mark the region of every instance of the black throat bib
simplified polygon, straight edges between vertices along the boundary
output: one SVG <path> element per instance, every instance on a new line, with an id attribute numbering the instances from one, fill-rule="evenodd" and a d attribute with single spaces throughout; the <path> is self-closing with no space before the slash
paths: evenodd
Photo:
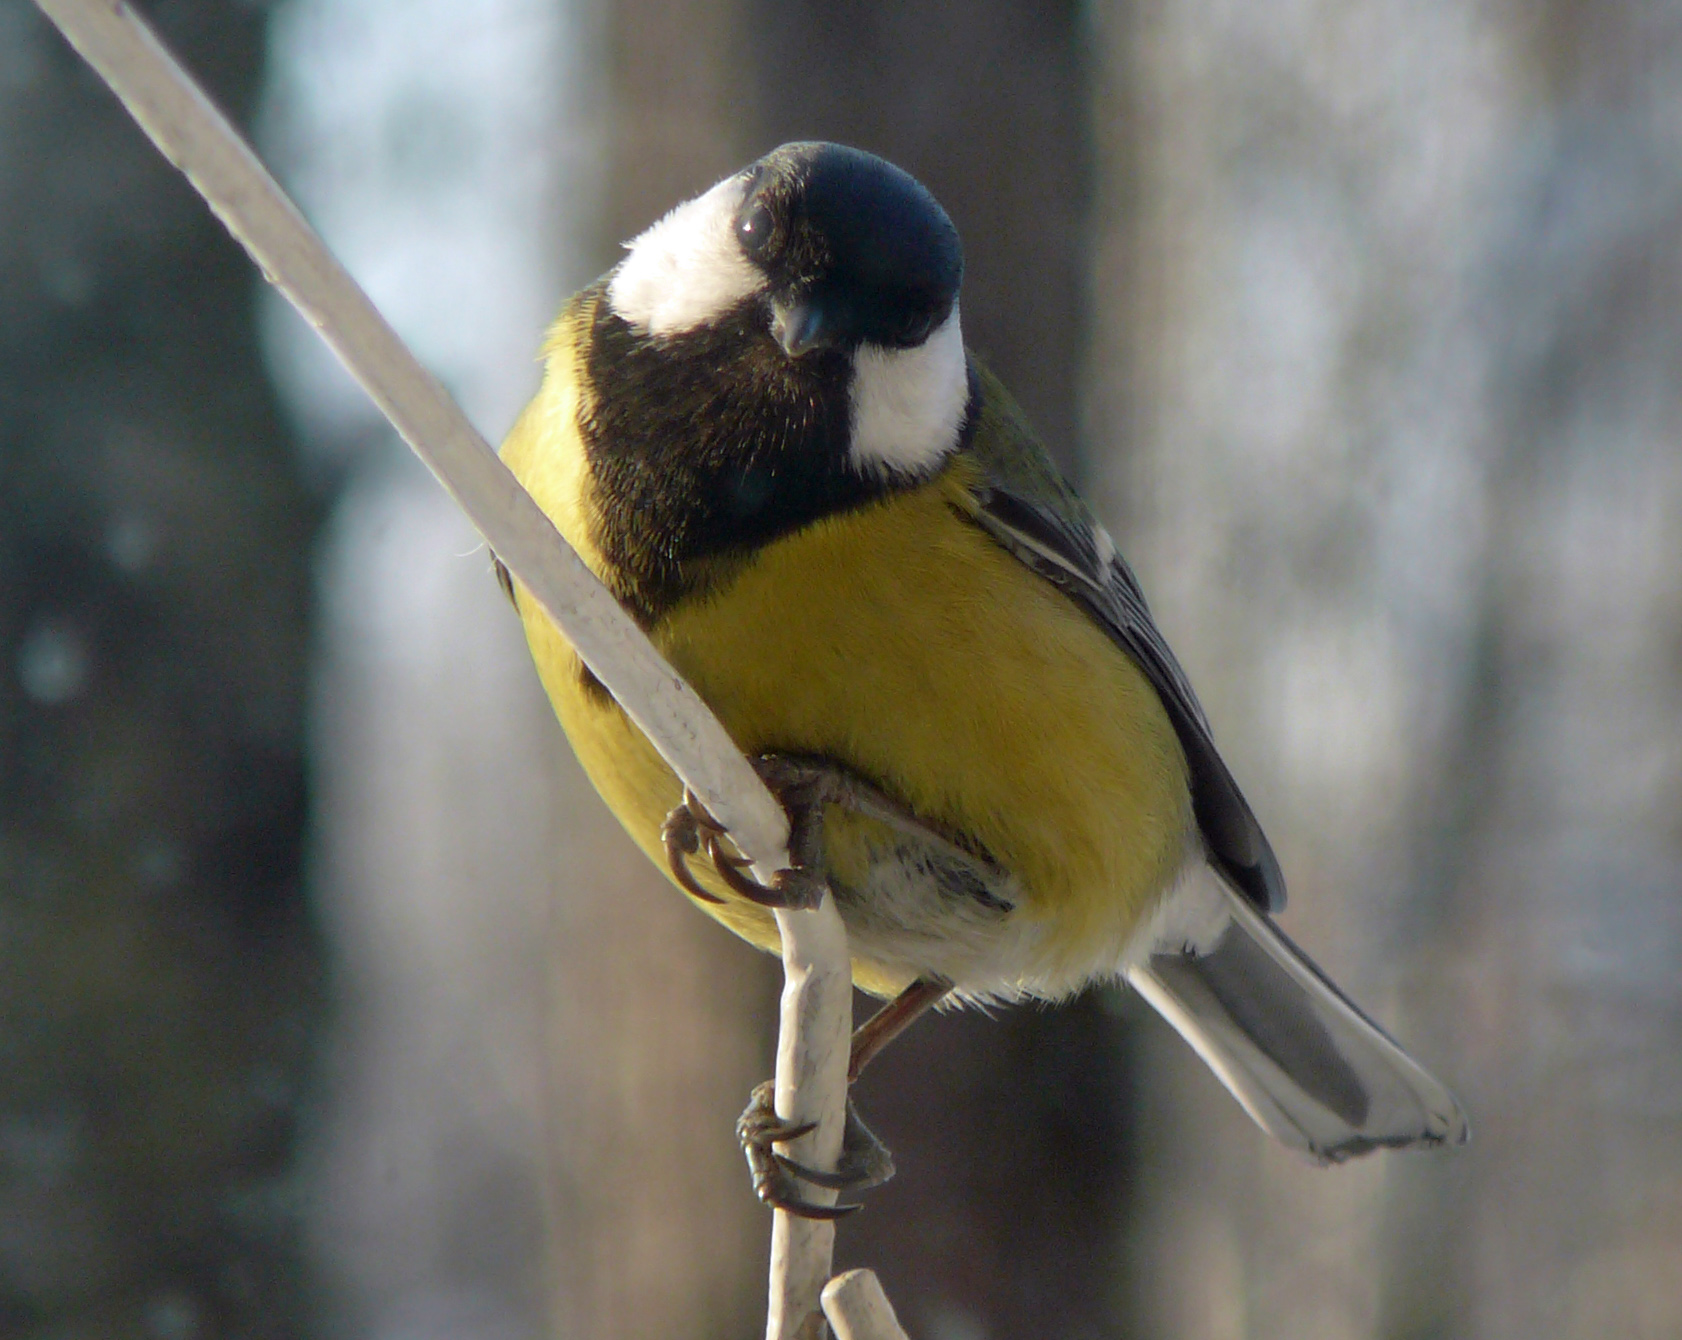
<path id="1" fill-rule="evenodd" d="M 669 338 L 643 336 L 613 312 L 599 286 L 585 355 L 592 405 L 580 424 L 592 480 L 592 541 L 611 567 L 615 593 L 646 627 L 704 581 L 709 560 L 753 549 L 827 515 L 862 505 L 894 489 L 898 480 L 862 476 L 849 465 L 852 359 L 842 351 L 822 350 L 791 360 L 771 337 L 764 308 L 756 301 L 697 331 Z"/>

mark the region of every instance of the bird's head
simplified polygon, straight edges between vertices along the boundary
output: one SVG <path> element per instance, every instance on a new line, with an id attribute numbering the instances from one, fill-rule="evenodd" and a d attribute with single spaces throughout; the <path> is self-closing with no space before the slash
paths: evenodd
<path id="1" fill-rule="evenodd" d="M 867 344 L 882 350 L 920 347 L 947 321 L 956 303 L 962 272 L 962 252 L 955 227 L 931 194 L 910 175 L 872 155 L 832 144 L 794 144 L 778 149 L 742 174 L 742 198 L 733 217 L 733 231 L 741 252 L 764 279 L 774 336 L 792 358 L 823 347 L 850 351 Z"/>
<path id="2" fill-rule="evenodd" d="M 782 360 L 786 372 L 803 384 L 831 384 L 850 401 L 850 459 L 855 469 L 922 475 L 956 446 L 970 390 L 957 306 L 964 262 L 957 230 L 934 197 L 913 176 L 869 153 L 829 143 L 787 143 L 670 213 L 634 240 L 607 284 L 611 309 L 639 334 L 682 348 L 704 335 L 739 330 L 745 358 Z"/>

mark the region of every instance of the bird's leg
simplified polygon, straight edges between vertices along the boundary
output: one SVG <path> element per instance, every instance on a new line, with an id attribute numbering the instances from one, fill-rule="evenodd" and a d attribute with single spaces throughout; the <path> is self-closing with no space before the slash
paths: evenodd
<path id="1" fill-rule="evenodd" d="M 687 859 L 704 851 L 726 887 L 749 901 L 770 908 L 814 908 L 828 889 L 823 869 L 823 819 L 826 806 L 836 805 L 942 849 L 954 861 L 969 865 L 989 880 L 1001 874 L 992 858 L 959 835 L 920 817 L 896 799 L 824 759 L 767 753 L 754 760 L 755 770 L 784 807 L 790 823 L 788 846 L 791 866 L 766 886 L 743 873 L 749 862 L 722 847 L 728 833 L 689 790 L 667 818 L 662 831 L 668 862 L 676 881 L 692 895 L 715 904 L 721 900 L 697 883 Z M 862 1191 L 890 1179 L 894 1170 L 890 1152 L 859 1118 L 849 1096 L 842 1154 L 835 1172 L 811 1169 L 776 1152 L 773 1146 L 808 1134 L 813 1125 L 787 1122 L 774 1112 L 774 1086 L 769 1081 L 756 1087 L 736 1129 L 749 1166 L 754 1190 L 767 1205 L 809 1218 L 834 1219 L 860 1208 L 857 1204 L 825 1206 L 805 1200 L 798 1181 L 839 1191 Z M 943 978 L 919 978 L 855 1032 L 850 1049 L 848 1080 L 851 1084 L 871 1059 L 952 989 Z"/>
<path id="2" fill-rule="evenodd" d="M 930 976 L 916 979 L 896 997 L 880 1009 L 852 1034 L 848 1078 L 849 1085 L 856 1081 L 866 1065 L 929 1009 L 936 1005 L 950 993 L 953 985 L 944 979 Z"/>
<path id="3" fill-rule="evenodd" d="M 861 1208 L 857 1203 L 830 1206 L 811 1203 L 800 1194 L 799 1181 L 838 1191 L 862 1191 L 881 1184 L 894 1175 L 891 1153 L 861 1120 L 849 1094 L 842 1154 L 833 1173 L 812 1169 L 776 1152 L 772 1146 L 809 1133 L 814 1123 L 792 1123 L 779 1118 L 774 1109 L 774 1084 L 768 1081 L 756 1087 L 737 1125 L 737 1134 L 748 1163 L 755 1192 L 766 1205 L 808 1218 L 835 1219 Z M 951 984 L 939 978 L 920 978 L 869 1019 L 853 1035 L 849 1067 L 849 1086 L 868 1062 L 921 1015 L 950 992 Z"/>
<path id="4" fill-rule="evenodd" d="M 854 774 L 823 758 L 767 753 L 754 761 L 755 770 L 791 812 L 791 823 L 797 808 L 805 809 L 811 821 L 804 836 L 815 845 L 811 852 L 815 864 L 821 863 L 821 821 L 823 806 L 833 805 L 877 822 L 942 852 L 955 863 L 968 866 L 988 882 L 1004 879 L 1004 869 L 972 839 L 913 811 L 908 805 Z M 791 834 L 790 847 L 793 854 L 800 834 Z"/>
<path id="5" fill-rule="evenodd" d="M 669 813 L 661 829 L 669 868 L 675 880 L 694 897 L 715 904 L 723 900 L 701 886 L 688 866 L 688 858 L 704 851 L 724 884 L 740 897 L 770 909 L 806 910 L 817 906 L 827 888 L 822 872 L 822 826 L 824 807 L 834 804 L 942 850 L 955 863 L 968 866 L 987 884 L 1001 879 L 1004 873 L 991 856 L 967 838 L 913 812 L 909 807 L 851 773 L 821 758 L 767 753 L 752 761 L 757 772 L 785 809 L 791 826 L 788 842 L 791 868 L 778 872 L 768 886 L 744 873 L 751 862 L 723 845 L 729 834 L 687 787 L 682 802 Z"/>

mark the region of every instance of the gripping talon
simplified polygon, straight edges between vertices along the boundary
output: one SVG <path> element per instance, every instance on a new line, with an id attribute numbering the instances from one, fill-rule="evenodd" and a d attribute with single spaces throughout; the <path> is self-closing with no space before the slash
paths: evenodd
<path id="1" fill-rule="evenodd" d="M 779 870 L 768 886 L 741 873 L 751 864 L 746 859 L 723 850 L 719 839 L 710 833 L 702 842 L 720 878 L 739 896 L 767 908 L 790 910 L 810 910 L 817 907 L 827 889 L 826 881 L 811 871 L 799 868 Z"/>
<path id="2" fill-rule="evenodd" d="M 743 873 L 752 862 L 723 846 L 728 831 L 709 813 L 693 792 L 686 788 L 682 802 L 671 810 L 662 825 L 662 840 L 669 869 L 675 881 L 691 896 L 715 905 L 726 901 L 700 884 L 689 865 L 689 858 L 703 853 L 710 860 L 720 880 L 737 896 L 769 909 L 809 910 L 819 905 L 828 885 L 815 871 L 802 868 L 779 871 L 768 886 Z"/>
<path id="3" fill-rule="evenodd" d="M 776 1190 L 758 1188 L 761 1200 L 770 1208 L 811 1220 L 832 1221 L 848 1216 L 863 1208 L 861 1204 L 855 1203 L 824 1205 L 804 1200 L 787 1192 L 792 1189 L 792 1182 L 787 1189 L 780 1187 Z"/>
<path id="4" fill-rule="evenodd" d="M 747 859 L 723 850 L 721 835 L 709 832 L 703 840 L 703 845 L 721 880 L 740 897 L 764 907 L 775 909 L 791 906 L 775 885 L 767 886 L 741 872 L 751 864 Z"/>
<path id="5" fill-rule="evenodd" d="M 798 1138 L 814 1129 L 815 1123 L 793 1123 L 778 1117 L 773 1108 L 774 1084 L 767 1082 L 755 1087 L 748 1106 L 737 1122 L 737 1133 L 749 1166 L 754 1190 L 764 1204 L 809 1219 L 834 1220 L 862 1208 L 859 1204 L 819 1205 L 804 1199 L 797 1183 L 805 1182 L 839 1192 L 863 1190 L 889 1180 L 895 1171 L 890 1153 L 858 1117 L 849 1099 L 841 1159 L 834 1173 L 812 1169 L 773 1150 L 772 1145 Z"/>
<path id="6" fill-rule="evenodd" d="M 662 826 L 662 839 L 669 869 L 675 881 L 690 895 L 707 903 L 721 904 L 724 900 L 701 886 L 690 869 L 687 858 L 698 853 L 701 845 L 697 817 L 689 803 L 693 796 L 686 791 L 685 800 L 668 814 Z"/>

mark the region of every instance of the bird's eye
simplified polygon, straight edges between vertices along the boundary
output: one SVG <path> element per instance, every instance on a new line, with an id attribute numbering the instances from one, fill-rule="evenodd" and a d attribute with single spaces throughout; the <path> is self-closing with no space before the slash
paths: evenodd
<path id="1" fill-rule="evenodd" d="M 932 318 L 925 314 L 909 315 L 902 319 L 898 333 L 899 341 L 903 346 L 913 347 L 924 343 L 931 333 L 933 325 Z"/>
<path id="2" fill-rule="evenodd" d="M 767 244 L 773 231 L 773 218 L 770 208 L 763 202 L 757 202 L 740 215 L 736 224 L 736 231 L 740 244 L 749 255 L 758 254 Z"/>
<path id="3" fill-rule="evenodd" d="M 873 337 L 875 341 L 889 348 L 913 348 L 925 343 L 931 334 L 935 324 L 934 318 L 925 311 L 902 311 L 886 317 L 879 323 Z"/>

